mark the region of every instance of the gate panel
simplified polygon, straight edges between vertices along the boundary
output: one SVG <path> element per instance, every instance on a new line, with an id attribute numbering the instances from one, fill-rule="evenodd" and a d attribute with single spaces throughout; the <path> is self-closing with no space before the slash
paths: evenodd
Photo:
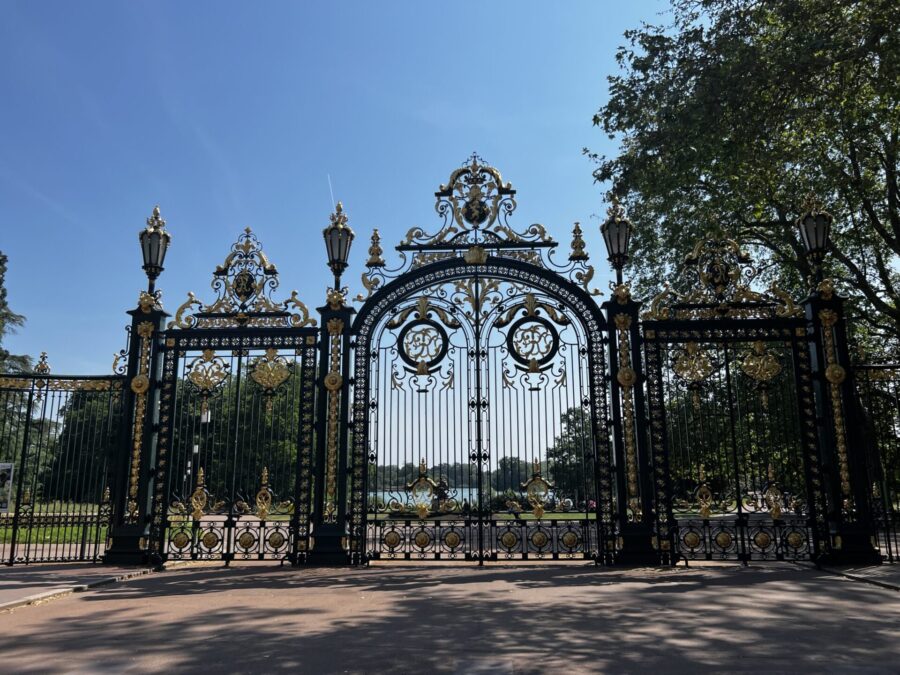
<path id="1" fill-rule="evenodd" d="M 748 256 L 733 241 L 712 239 L 700 241 L 686 260 L 682 293 L 668 288 L 653 300 L 643 323 L 646 356 L 651 445 L 656 487 L 658 535 L 663 553 L 670 549 L 675 555 L 662 558 L 759 560 L 770 559 L 809 559 L 819 552 L 825 528 L 826 499 L 821 470 L 807 328 L 799 310 L 787 295 L 776 289 L 763 293 L 749 288 L 756 275 Z"/>
<path id="2" fill-rule="evenodd" d="M 34 373 L 0 377 L 0 410 L 3 414 L 0 429 L 0 559 L 8 564 L 76 561 L 99 562 L 105 549 L 110 518 L 110 485 L 109 466 L 119 431 L 123 377 L 76 377 L 51 375 L 44 353 Z"/>
<path id="3" fill-rule="evenodd" d="M 308 524 L 311 507 L 312 435 L 315 387 L 316 339 L 315 330 L 290 333 L 266 331 L 252 337 L 194 332 L 169 333 L 164 356 L 164 383 L 161 419 L 171 422 L 171 445 L 166 482 L 164 552 L 166 559 L 283 559 L 303 558 L 308 550 Z"/>
<path id="4" fill-rule="evenodd" d="M 667 448 L 671 511 L 675 529 L 673 536 L 680 557 L 691 559 L 808 559 L 815 550 L 816 528 L 811 516 L 817 509 L 811 505 L 805 423 L 811 410 L 811 381 L 800 365 L 796 331 L 789 328 L 758 331 L 755 340 L 749 335 L 741 340 L 738 332 L 668 331 L 648 322 L 651 377 L 658 382 L 660 396 L 651 405 L 661 406 Z"/>
<path id="5" fill-rule="evenodd" d="M 386 270 L 379 237 L 374 233 L 363 284 L 371 292 L 352 327 L 357 339 L 353 378 L 350 508 L 350 554 L 355 563 L 375 558 L 462 559 L 479 560 L 576 557 L 612 561 L 618 535 L 608 418 L 603 315 L 587 287 L 594 271 L 587 263 L 580 228 L 576 225 L 569 263 L 560 266 L 551 257 L 557 245 L 537 223 L 518 233 L 505 222 L 516 206 L 512 186 L 503 182 L 498 171 L 473 156 L 436 193 L 436 212 L 444 218 L 443 228 L 433 236 L 413 227 L 397 249 L 406 263 L 396 270 Z"/>

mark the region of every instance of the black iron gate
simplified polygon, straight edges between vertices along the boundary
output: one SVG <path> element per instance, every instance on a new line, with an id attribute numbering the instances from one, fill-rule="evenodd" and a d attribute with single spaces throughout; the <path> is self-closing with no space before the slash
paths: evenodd
<path id="1" fill-rule="evenodd" d="M 99 561 L 104 553 L 110 521 L 111 461 L 119 439 L 123 377 L 79 377 L 51 375 L 46 354 L 42 354 L 34 373 L 0 377 L 0 536 L 0 561 L 10 564 L 46 562 Z"/>
<path id="2" fill-rule="evenodd" d="M 352 462 L 351 551 L 358 561 L 382 558 L 483 560 L 542 558 L 612 558 L 616 536 L 611 450 L 608 436 L 604 346 L 605 319 L 585 288 L 567 278 L 579 274 L 585 285 L 592 272 L 576 254 L 567 268 L 555 269 L 542 254 L 556 245 L 537 224 L 524 234 L 512 231 L 504 220 L 515 206 L 512 187 L 503 185 L 498 172 L 472 159 L 436 194 L 445 227 L 432 237 L 414 228 L 398 249 L 410 265 L 401 275 L 384 274 L 379 243 L 374 239 L 366 285 L 371 289 L 396 276 L 365 303 L 354 325 L 356 345 Z"/>
<path id="3" fill-rule="evenodd" d="M 709 240 L 700 243 L 688 259 L 689 284 L 683 294 L 669 289 L 654 300 L 643 323 L 649 397 L 650 425 L 658 503 L 658 536 L 676 551 L 676 559 L 805 559 L 814 556 L 824 532 L 825 495 L 821 477 L 807 326 L 800 310 L 782 292 L 758 293 L 748 288 L 753 275 L 748 258 L 733 241 Z"/>
<path id="4" fill-rule="evenodd" d="M 217 301 L 204 306 L 191 295 L 161 336 L 162 375 L 154 516 L 151 545 L 161 559 L 268 559 L 302 561 L 309 551 L 318 333 L 304 306 L 294 297 L 283 303 L 274 303 L 269 295 L 277 285 L 277 274 L 250 230 L 242 235 L 223 264 L 215 272 L 212 285 L 219 295 Z"/>

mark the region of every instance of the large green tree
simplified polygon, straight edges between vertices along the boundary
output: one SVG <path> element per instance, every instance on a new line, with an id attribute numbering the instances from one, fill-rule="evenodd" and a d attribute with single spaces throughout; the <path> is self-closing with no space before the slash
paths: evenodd
<path id="1" fill-rule="evenodd" d="M 642 292 L 651 293 L 668 277 L 698 237 L 709 231 L 728 234 L 755 248 L 766 281 L 776 280 L 800 296 L 810 272 L 795 225 L 806 195 L 813 192 L 836 218 L 828 272 L 860 300 L 854 307 L 860 332 L 888 338 L 895 346 L 900 335 L 900 187 L 897 180 L 900 151 L 900 4 L 894 0 L 672 0 L 671 10 L 659 25 L 644 24 L 625 33 L 626 44 L 616 53 L 622 72 L 610 78 L 609 98 L 594 117 L 594 123 L 621 145 L 614 157 L 589 153 L 597 161 L 596 179 L 609 182 L 636 224 L 631 269 Z"/>
<path id="2" fill-rule="evenodd" d="M 10 309 L 7 300 L 7 292 L 5 286 L 5 276 L 7 269 L 8 258 L 0 250 L 0 373 L 25 371 L 30 368 L 30 359 L 26 356 L 18 355 L 11 355 L 3 346 L 3 341 L 6 336 L 24 324 L 25 318 L 21 315 L 17 314 Z"/>

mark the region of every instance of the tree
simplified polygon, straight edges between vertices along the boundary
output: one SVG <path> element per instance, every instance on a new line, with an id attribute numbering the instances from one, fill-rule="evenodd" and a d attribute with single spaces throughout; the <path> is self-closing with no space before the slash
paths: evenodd
<path id="1" fill-rule="evenodd" d="M 554 440 L 554 445 L 547 450 L 547 462 L 549 466 L 549 480 L 556 488 L 556 495 L 562 499 L 571 498 L 576 507 L 586 498 L 594 498 L 591 478 L 593 469 L 591 464 L 592 450 L 591 419 L 590 411 L 581 407 L 573 407 L 561 415 L 562 426 L 560 435 Z"/>
<path id="2" fill-rule="evenodd" d="M 653 293 L 688 251 L 696 239 L 708 231 L 724 233 L 756 249 L 765 281 L 776 281 L 800 297 L 806 290 L 810 272 L 795 225 L 806 193 L 814 193 L 835 217 L 828 273 L 863 299 L 855 309 L 861 331 L 897 343 L 900 336 L 900 190 L 898 179 L 900 133 L 900 4 L 893 0 L 672 0 L 672 22 L 667 25 L 645 25 L 625 33 L 627 44 L 619 49 L 616 58 L 625 73 L 610 77 L 610 97 L 594 117 L 594 124 L 622 143 L 616 157 L 601 156 L 584 149 L 597 163 L 595 179 L 612 182 L 612 190 L 626 205 L 635 227 L 631 267 L 642 293 Z"/>
<path id="3" fill-rule="evenodd" d="M 23 325 L 25 320 L 24 316 L 14 313 L 9 307 L 7 300 L 7 292 L 5 286 L 5 277 L 8 259 L 0 250 L 0 373 L 9 372 L 20 372 L 29 370 L 31 365 L 30 357 L 22 355 L 11 355 L 2 345 L 4 337 Z"/>

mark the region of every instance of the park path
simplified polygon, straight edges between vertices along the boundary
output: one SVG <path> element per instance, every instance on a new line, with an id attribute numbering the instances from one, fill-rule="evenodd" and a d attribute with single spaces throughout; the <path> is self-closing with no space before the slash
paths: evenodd
<path id="1" fill-rule="evenodd" d="M 777 564 L 744 568 L 731 564 L 672 569 L 608 570 L 578 564 L 561 566 L 374 566 L 368 569 L 296 569 L 254 565 L 185 568 L 141 577 L 45 603 L 0 613 L 0 650 L 3 672 L 208 672 L 395 673 L 682 672 L 790 673 L 809 672 L 900 673 L 900 596 L 898 592 L 793 565 Z"/>

